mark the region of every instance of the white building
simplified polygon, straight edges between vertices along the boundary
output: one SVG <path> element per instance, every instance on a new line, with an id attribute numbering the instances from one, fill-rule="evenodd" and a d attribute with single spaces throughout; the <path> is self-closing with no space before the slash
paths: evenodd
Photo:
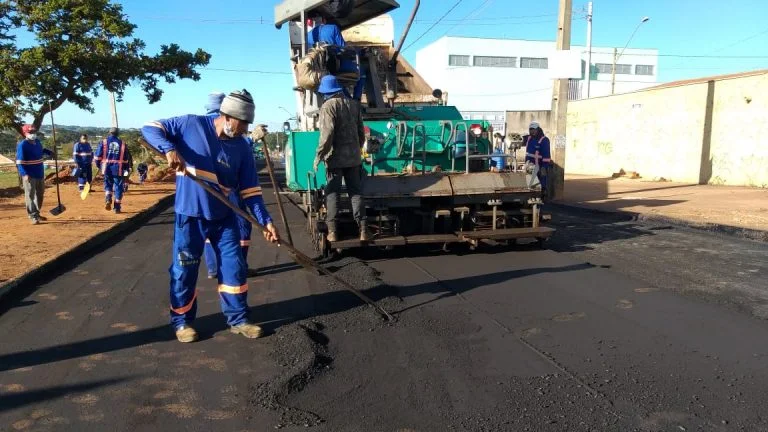
<path id="1" fill-rule="evenodd" d="M 438 88 L 447 93 L 449 103 L 471 118 L 484 118 L 477 113 L 489 113 L 484 117 L 504 115 L 504 111 L 546 111 L 551 109 L 553 89 L 553 72 L 551 65 L 555 62 L 556 42 L 479 38 L 446 36 L 418 51 L 416 55 L 416 69 L 433 88 Z M 616 65 L 615 93 L 623 93 L 653 86 L 657 83 L 658 50 L 627 48 L 619 58 Z M 614 47 L 597 47 L 592 46 L 590 97 L 610 95 Z M 587 59 L 587 47 L 571 45 L 573 55 L 567 68 L 584 71 Z M 586 81 L 582 71 L 580 79 L 572 79 L 570 99 L 586 98 Z"/>

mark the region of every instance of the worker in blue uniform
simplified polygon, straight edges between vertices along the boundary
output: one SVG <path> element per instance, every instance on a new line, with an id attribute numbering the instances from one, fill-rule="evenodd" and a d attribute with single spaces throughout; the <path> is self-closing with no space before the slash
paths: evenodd
<path id="1" fill-rule="evenodd" d="M 321 14 L 313 18 L 314 26 L 311 31 L 307 33 L 307 44 L 311 47 L 325 45 L 334 46 L 334 52 L 338 55 L 342 54 L 343 50 L 346 46 L 342 33 L 338 25 L 327 21 Z M 348 50 L 348 54 L 344 56 L 340 59 L 339 67 L 337 71 L 329 71 L 338 76 L 348 75 L 357 76 L 357 82 L 354 88 L 352 95 L 346 95 L 360 101 L 363 93 L 365 80 L 365 74 L 360 72 L 356 59 L 351 57 L 352 53 Z M 358 49 L 352 48 L 355 54 L 359 54 Z"/>
<path id="2" fill-rule="evenodd" d="M 148 167 L 146 163 L 142 162 L 137 165 L 137 172 L 139 176 L 139 185 L 143 185 L 146 180 L 148 172 Z"/>
<path id="3" fill-rule="evenodd" d="M 47 219 L 39 214 L 42 207 L 45 187 L 43 157 L 50 157 L 54 154 L 49 150 L 44 148 L 37 137 L 36 128 L 30 124 L 26 124 L 22 128 L 24 138 L 17 144 L 16 163 L 19 175 L 22 177 L 26 208 L 29 217 L 33 224 L 38 224 L 42 220 Z"/>
<path id="4" fill-rule="evenodd" d="M 217 259 L 218 290 L 222 309 L 232 332 L 252 339 L 261 336 L 262 329 L 248 320 L 246 264 L 241 251 L 238 224 L 233 211 L 184 174 L 189 172 L 226 195 L 236 192 L 258 221 L 266 227 L 265 237 L 268 241 L 277 242 L 279 235 L 264 204 L 251 151 L 243 135 L 254 118 L 254 106 L 252 96 L 245 90 L 230 93 L 222 102 L 219 117 L 204 115 L 186 115 L 148 123 L 142 129 L 142 134 L 149 145 L 166 155 L 170 167 L 177 170 L 175 209 L 176 214 L 172 263 L 170 267 L 170 309 L 171 323 L 180 342 L 193 342 L 199 337 L 191 324 L 196 317 L 197 300 L 196 285 L 199 266 L 206 238 L 210 240 Z"/>
<path id="5" fill-rule="evenodd" d="M 112 210 L 112 200 L 114 194 L 114 212 L 117 214 L 121 213 L 123 195 L 124 191 L 123 184 L 125 180 L 124 172 L 128 170 L 128 162 L 130 159 L 130 152 L 126 145 L 119 137 L 119 129 L 113 126 L 108 134 L 96 148 L 94 161 L 98 167 L 99 165 L 104 176 L 105 208 L 107 211 Z"/>
<path id="6" fill-rule="evenodd" d="M 86 134 L 80 136 L 79 140 L 73 144 L 73 155 L 77 168 L 77 174 L 76 176 L 79 190 L 82 192 L 86 183 L 92 183 L 92 173 L 93 151 Z"/>
<path id="7" fill-rule="evenodd" d="M 307 33 L 307 44 L 309 47 L 313 47 L 317 44 L 322 44 L 333 45 L 340 48 L 344 48 L 346 44 L 339 26 L 334 23 L 328 23 L 326 19 L 321 15 L 314 16 L 314 26 L 311 31 Z"/>
<path id="8" fill-rule="evenodd" d="M 247 264 L 247 257 L 251 241 L 252 227 L 251 223 L 239 215 L 236 215 L 239 229 L 241 250 L 244 258 Z M 204 255 L 206 263 L 208 278 L 214 280 L 217 276 L 217 265 L 215 253 L 209 239 L 206 239 L 204 250 Z M 216 119 L 220 114 L 220 106 L 225 96 L 224 93 L 210 93 L 208 102 L 205 107 L 206 111 L 206 115 Z M 236 193 L 231 193 L 229 196 L 231 202 L 247 212 L 247 207 L 242 201 Z M 257 270 L 248 268 L 247 273 L 247 277 L 253 277 L 257 275 Z M 253 147 L 249 140 L 249 147 Z"/>
<path id="9" fill-rule="evenodd" d="M 213 279 L 217 278 L 217 266 L 216 255 L 210 240 L 206 238 L 204 248 L 204 254 L 207 270 L 207 275 L 208 279 Z M 213 92 L 208 95 L 208 100 L 205 106 L 206 114 L 214 118 L 218 117 L 221 104 L 226 95 L 221 92 Z"/>
<path id="10" fill-rule="evenodd" d="M 548 170 L 551 163 L 550 142 L 549 138 L 545 136 L 544 132 L 538 122 L 532 121 L 529 126 L 529 135 L 523 137 L 523 141 L 526 145 L 526 162 L 538 165 L 539 169 L 537 174 L 541 187 L 543 196 L 546 196 Z"/>

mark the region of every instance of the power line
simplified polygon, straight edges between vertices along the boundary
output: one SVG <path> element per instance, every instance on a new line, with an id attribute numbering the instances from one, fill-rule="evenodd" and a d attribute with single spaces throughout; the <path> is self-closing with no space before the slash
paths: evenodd
<path id="1" fill-rule="evenodd" d="M 217 68 L 207 67 L 201 68 L 205 70 L 220 71 L 229 72 L 252 73 L 266 74 L 283 75 L 291 75 L 291 72 L 270 71 L 258 70 L 236 69 Z"/>
<path id="2" fill-rule="evenodd" d="M 494 0 L 485 0 L 478 8 L 468 14 L 461 20 L 448 29 L 442 36 L 446 36 L 448 33 L 465 20 L 469 19 L 471 17 L 475 17 L 488 7 Z M 485 23 L 480 23 L 487 25 L 495 25 L 497 24 Z"/>
<path id="3" fill-rule="evenodd" d="M 403 52 L 412 46 L 428 33 L 435 27 L 462 2 L 464 0 L 458 0 L 452 7 L 431 26 L 418 37 L 410 44 L 402 50 Z"/>
<path id="4" fill-rule="evenodd" d="M 537 18 L 550 17 L 557 16 L 557 14 L 548 14 L 520 16 L 493 17 L 491 18 L 472 18 L 468 17 L 472 14 L 471 12 L 467 17 L 460 19 L 446 19 L 441 21 L 446 22 L 458 22 L 471 21 L 500 20 L 512 20 L 533 18 Z M 413 21 L 416 23 L 431 23 L 437 20 L 430 19 L 418 20 L 418 19 Z M 477 13 L 477 11 L 473 12 L 473 13 Z"/>

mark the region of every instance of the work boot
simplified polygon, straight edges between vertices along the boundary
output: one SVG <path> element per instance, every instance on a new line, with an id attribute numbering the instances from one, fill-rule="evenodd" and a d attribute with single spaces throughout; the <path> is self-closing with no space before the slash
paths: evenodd
<path id="1" fill-rule="evenodd" d="M 35 225 L 39 224 L 40 223 L 40 219 L 36 218 L 33 218 L 32 220 L 32 224 Z"/>
<path id="2" fill-rule="evenodd" d="M 187 325 L 182 325 L 176 329 L 175 333 L 178 341 L 182 343 L 189 343 L 197 341 L 198 335 L 196 331 L 191 327 Z"/>
<path id="3" fill-rule="evenodd" d="M 105 202 L 105 210 L 107 211 L 111 211 L 112 207 L 112 205 L 111 200 Z"/>
<path id="4" fill-rule="evenodd" d="M 230 331 L 235 334 L 241 334 L 247 338 L 252 339 L 259 338 L 262 334 L 262 329 L 258 326 L 249 322 L 246 322 L 230 327 Z"/>
<path id="5" fill-rule="evenodd" d="M 365 222 L 361 222 L 363 223 L 360 223 L 360 240 L 361 242 L 365 242 L 370 241 L 371 237 L 371 235 L 367 228 L 367 226 Z"/>
<path id="6" fill-rule="evenodd" d="M 121 212 L 121 206 L 120 206 L 116 204 L 114 207 L 114 213 L 116 214 L 120 214 Z"/>

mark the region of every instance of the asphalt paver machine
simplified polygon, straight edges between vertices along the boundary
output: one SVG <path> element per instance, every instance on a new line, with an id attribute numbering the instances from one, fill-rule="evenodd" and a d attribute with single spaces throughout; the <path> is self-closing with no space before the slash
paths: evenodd
<path id="1" fill-rule="evenodd" d="M 286 182 L 289 189 L 300 194 L 315 248 L 325 256 L 334 250 L 364 247 L 393 247 L 414 244 L 438 244 L 465 243 L 475 248 L 480 243 L 505 243 L 523 238 L 536 239 L 541 245 L 555 230 L 543 225 L 550 217 L 542 212 L 541 188 L 535 173 L 524 170 L 491 170 L 491 161 L 501 156 L 492 153 L 491 137 L 494 131 L 488 121 L 466 121 L 457 108 L 447 103 L 447 94 L 432 88 L 399 53 L 419 7 L 417 0 L 400 39 L 395 47 L 393 21 L 387 13 L 400 6 L 393 0 L 286 0 L 275 7 L 275 24 L 278 29 L 287 24 L 290 41 L 289 55 L 294 76 L 298 130 L 285 125 L 287 140 L 285 147 Z M 363 193 L 369 229 L 374 237 L 366 243 L 359 240 L 348 200 L 342 195 L 338 219 L 339 240 L 331 243 L 326 238 L 324 190 L 326 175 L 323 164 L 314 172 L 313 164 L 319 139 L 317 120 L 322 99 L 315 91 L 298 86 L 297 66 L 310 50 L 307 40 L 312 18 L 319 15 L 340 28 L 346 44 L 335 51 L 355 61 L 359 73 L 338 78 L 352 89 L 359 79 L 364 79 L 361 101 L 366 135 L 362 162 L 364 170 Z"/>

